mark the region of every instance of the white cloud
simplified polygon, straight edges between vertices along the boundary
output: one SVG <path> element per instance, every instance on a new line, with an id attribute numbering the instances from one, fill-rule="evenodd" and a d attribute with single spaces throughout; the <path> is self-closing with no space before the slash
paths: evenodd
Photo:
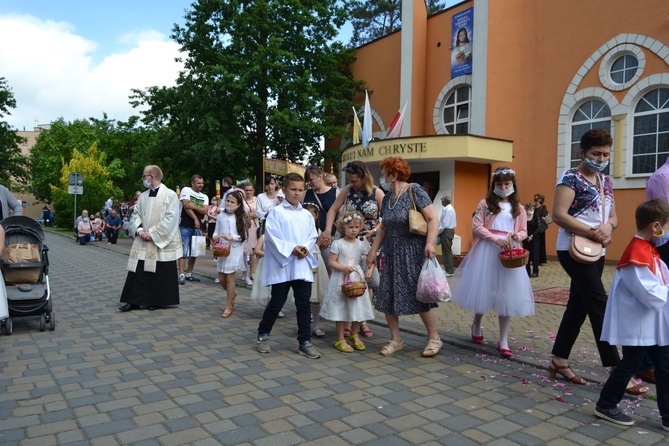
<path id="1" fill-rule="evenodd" d="M 41 124 L 48 123 L 62 116 L 68 121 L 92 117 L 101 118 L 104 111 L 113 119 L 124 120 L 138 112 L 129 105 L 128 97 L 132 88 L 143 88 L 153 85 L 173 85 L 182 66 L 173 60 L 180 55 L 178 45 L 157 31 L 150 30 L 119 36 L 119 40 L 129 49 L 105 56 L 99 63 L 94 61 L 95 52 L 98 48 L 97 43 L 76 34 L 70 24 L 62 22 L 44 21 L 29 15 L 0 15 L 0 58 L 1 76 L 5 77 L 17 102 L 17 107 L 6 119 L 11 125 L 19 129 L 32 129 L 36 120 Z"/>

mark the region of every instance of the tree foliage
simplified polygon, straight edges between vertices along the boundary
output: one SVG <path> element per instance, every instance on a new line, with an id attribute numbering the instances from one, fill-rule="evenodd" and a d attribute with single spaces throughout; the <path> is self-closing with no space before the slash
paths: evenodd
<path id="1" fill-rule="evenodd" d="M 360 87 L 353 79 L 348 68 L 353 59 L 342 44 L 333 41 L 346 18 L 345 11 L 337 0 L 266 0 L 262 1 L 230 0 L 198 0 L 187 13 L 184 27 L 175 26 L 172 38 L 179 44 L 184 55 L 184 68 L 173 88 L 152 87 L 142 91 L 135 90 L 134 105 L 148 105 L 143 121 L 158 131 L 158 143 L 154 147 L 153 157 L 162 161 L 164 171 L 181 171 L 186 178 L 197 171 L 208 181 L 225 176 L 242 178 L 248 175 L 260 179 L 263 154 L 299 161 L 318 150 L 320 139 L 340 136 L 343 132 L 342 124 Z"/>
<path id="2" fill-rule="evenodd" d="M 13 94 L 4 77 L 0 77 L 0 166 L 2 170 L 0 173 L 0 180 L 5 181 L 9 178 L 5 174 L 7 171 L 18 183 L 25 183 L 27 174 L 27 158 L 23 156 L 20 147 L 22 140 L 6 121 L 3 120 L 6 116 L 11 114 L 10 109 L 16 108 L 16 102 Z"/>
<path id="3" fill-rule="evenodd" d="M 97 144 L 93 143 L 89 148 L 83 151 L 74 148 L 69 162 L 62 162 L 61 169 L 54 169 L 58 176 L 58 183 L 51 186 L 53 203 L 56 210 L 55 223 L 62 227 L 74 226 L 75 215 L 80 215 L 82 210 L 86 208 L 89 212 L 96 212 L 101 210 L 109 194 L 116 193 L 106 161 L 106 154 L 98 150 Z M 74 195 L 68 194 L 69 175 L 74 172 L 81 173 L 84 179 L 83 188 L 83 194 L 77 196 L 77 209 L 74 211 Z"/>
<path id="4" fill-rule="evenodd" d="M 401 18 L 402 0 L 350 0 L 351 15 L 350 19 L 353 29 L 350 46 L 357 47 L 392 33 L 401 29 Z M 426 0 L 428 15 L 436 13 L 444 8 L 441 0 Z"/>
<path id="5" fill-rule="evenodd" d="M 53 187 L 60 187 L 61 172 L 54 167 L 69 163 L 73 156 L 75 150 L 85 154 L 94 143 L 105 155 L 104 162 L 111 181 L 115 183 L 116 193 L 119 197 L 131 197 L 133 193 L 140 185 L 140 179 L 143 168 L 147 163 L 146 154 L 149 146 L 154 144 L 155 132 L 139 126 L 139 117 L 131 117 L 126 123 L 109 120 L 105 114 L 103 119 L 76 120 L 72 122 L 65 122 L 62 118 L 53 123 L 49 129 L 41 132 L 29 158 L 31 177 L 30 189 L 37 199 L 47 202 L 52 202 Z"/>

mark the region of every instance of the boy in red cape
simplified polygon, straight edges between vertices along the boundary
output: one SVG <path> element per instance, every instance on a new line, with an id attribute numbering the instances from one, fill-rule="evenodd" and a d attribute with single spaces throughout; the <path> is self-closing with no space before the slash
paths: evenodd
<path id="1" fill-rule="evenodd" d="M 657 401 L 664 431 L 669 431 L 669 304 L 667 306 L 669 270 L 661 259 L 655 246 L 666 240 L 665 231 L 669 231 L 669 204 L 660 198 L 640 204 L 635 213 L 637 233 L 628 246 L 619 262 L 606 308 L 601 339 L 613 345 L 622 345 L 623 358 L 612 372 L 602 390 L 594 412 L 596 416 L 621 425 L 633 425 L 635 420 L 617 409 L 629 381 L 640 368 L 647 353 L 654 362 L 657 391 Z"/>

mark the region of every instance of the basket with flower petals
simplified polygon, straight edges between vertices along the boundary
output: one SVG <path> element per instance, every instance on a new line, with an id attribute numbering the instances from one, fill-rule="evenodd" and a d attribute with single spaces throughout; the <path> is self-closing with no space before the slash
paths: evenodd
<path id="1" fill-rule="evenodd" d="M 364 294 L 367 289 L 367 284 L 363 277 L 356 271 L 352 271 L 352 272 L 345 274 L 343 278 L 343 283 L 341 287 L 342 291 L 344 295 L 350 298 L 355 298 L 360 296 Z M 354 273 L 357 277 L 353 278 Z M 357 278 L 358 280 L 353 280 Z"/>
<path id="2" fill-rule="evenodd" d="M 213 245 L 212 250 L 215 258 L 222 257 L 226 257 L 230 254 L 231 248 L 230 243 L 223 239 L 221 239 Z"/>
<path id="3" fill-rule="evenodd" d="M 499 258 L 503 266 L 507 268 L 517 268 L 526 266 L 528 262 L 529 258 L 529 251 L 525 249 L 521 248 L 512 248 L 504 251 L 499 254 Z M 512 240 L 510 236 L 509 237 L 510 246 L 512 246 Z"/>

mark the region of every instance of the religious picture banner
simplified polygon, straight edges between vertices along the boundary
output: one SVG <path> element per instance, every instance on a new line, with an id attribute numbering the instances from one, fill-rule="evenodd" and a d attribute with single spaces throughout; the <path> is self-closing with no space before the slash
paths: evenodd
<path id="1" fill-rule="evenodd" d="M 473 35 L 473 7 L 452 16 L 452 29 L 451 78 L 472 73 L 472 57 Z"/>

